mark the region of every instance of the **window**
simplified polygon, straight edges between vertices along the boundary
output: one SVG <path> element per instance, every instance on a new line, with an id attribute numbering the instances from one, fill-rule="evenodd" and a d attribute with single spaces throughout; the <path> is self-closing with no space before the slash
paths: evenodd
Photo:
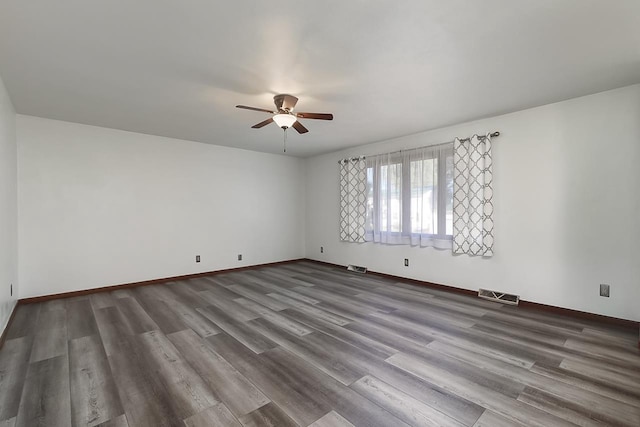
<path id="1" fill-rule="evenodd" d="M 369 241 L 393 244 L 405 244 L 451 248 L 453 195 L 453 151 L 451 143 L 444 146 L 429 147 L 367 158 L 367 216 L 365 226 L 365 239 Z"/>

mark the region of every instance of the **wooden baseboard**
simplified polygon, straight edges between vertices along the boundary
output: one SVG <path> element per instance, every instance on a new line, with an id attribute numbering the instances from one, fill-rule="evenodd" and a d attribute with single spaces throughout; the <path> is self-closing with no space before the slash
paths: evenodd
<path id="1" fill-rule="evenodd" d="M 530 301 L 520 300 L 519 307 L 526 309 L 551 312 L 565 315 L 577 318 L 615 325 L 640 331 L 640 322 L 597 314 L 571 309 L 547 305 Z M 406 283 L 410 283 L 450 292 L 472 296 L 477 296 L 477 291 L 459 288 L 454 286 L 440 284 L 383 273 L 376 272 L 369 270 L 366 274 L 372 274 L 377 276 L 399 281 Z M 341 268 L 346 268 L 346 266 L 306 258 L 305 261 Z M 640 348 L 640 335 L 638 344 Z"/>
<path id="2" fill-rule="evenodd" d="M 13 307 L 12 311 L 7 322 L 5 327 L 0 336 L 0 349 L 2 349 L 9 329 L 15 316 L 19 302 L 19 300 Z"/>
<path id="3" fill-rule="evenodd" d="M 22 304 L 28 304 L 42 302 L 57 299 L 81 296 L 101 292 L 118 290 L 137 287 L 163 283 L 174 281 L 184 280 L 220 274 L 240 271 L 285 264 L 301 261 L 301 259 L 288 260 L 226 269 L 176 276 L 123 284 L 113 285 L 96 288 L 39 296 L 20 299 L 17 303 Z"/>
<path id="4" fill-rule="evenodd" d="M 477 296 L 477 291 L 470 290 L 447 285 L 440 284 L 399 276 L 368 270 L 366 274 L 369 274 L 385 278 L 392 280 L 424 286 L 449 292 L 473 296 Z M 346 268 L 346 266 L 312 259 L 305 259 L 305 261 L 309 261 L 314 263 L 341 268 Z"/>
<path id="5" fill-rule="evenodd" d="M 538 303 L 524 300 L 520 300 L 519 306 L 523 308 L 549 312 L 597 322 L 606 323 L 635 329 L 640 326 L 640 322 L 598 314 L 572 309 Z"/>
<path id="6" fill-rule="evenodd" d="M 0 349 L 3 342 L 10 323 L 13 319 L 18 304 L 25 304 L 41 302 L 56 299 L 86 295 L 100 292 L 116 290 L 189 279 L 219 274 L 298 262 L 302 260 L 345 269 L 347 266 L 306 258 L 295 259 L 212 271 L 143 281 L 62 293 L 20 299 L 13 310 L 8 324 L 0 339 Z M 640 322 L 612 317 L 565 308 L 547 305 L 528 301 L 520 300 L 520 308 L 551 312 L 593 321 L 616 325 L 640 331 Z M 471 296 L 477 296 L 477 292 L 472 290 L 464 289 L 453 286 L 435 283 L 372 271 L 368 271 L 369 274 L 390 279 L 460 294 Z M 640 334 L 638 344 L 640 348 Z"/>
<path id="7" fill-rule="evenodd" d="M 431 282 L 423 281 L 415 279 L 402 277 L 379 272 L 369 271 L 368 273 L 381 277 L 393 280 L 401 281 L 405 283 L 409 283 L 441 290 L 448 292 L 462 294 L 470 296 L 476 296 L 478 295 L 477 291 L 470 290 L 447 285 L 439 284 Z"/>

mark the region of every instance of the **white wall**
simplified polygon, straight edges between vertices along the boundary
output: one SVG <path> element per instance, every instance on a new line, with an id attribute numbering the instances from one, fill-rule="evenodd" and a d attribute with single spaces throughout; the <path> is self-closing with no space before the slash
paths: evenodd
<path id="1" fill-rule="evenodd" d="M 482 287 L 516 293 L 526 300 L 640 321 L 640 190 L 640 84 L 590 96 L 333 153 L 304 160 L 18 115 L 18 178 L 20 298 L 302 257 L 306 257 L 341 264 L 367 265 L 372 270 L 475 290 Z M 496 255 L 490 259 L 456 256 L 429 248 L 341 243 L 338 239 L 338 159 L 352 155 L 371 154 L 444 142 L 455 137 L 494 130 L 503 133 L 494 143 Z M 15 230 L 15 186 L 11 186 L 11 168 L 15 168 L 13 110 L 3 90 L 0 96 L 1 162 L 1 232 Z M 8 280 L 17 283 L 11 270 L 15 237 L 0 241 L 3 266 L 0 288 L 0 321 L 7 311 Z M 611 298 L 598 297 L 598 283 L 611 283 Z M 410 258 L 410 267 L 402 267 L 403 258 Z M 193 262 L 196 254 L 203 256 L 200 265 Z M 235 260 L 238 253 L 245 255 L 242 263 Z"/>
<path id="2" fill-rule="evenodd" d="M 307 257 L 343 265 L 350 263 L 367 266 L 370 270 L 474 290 L 481 287 L 518 294 L 525 300 L 633 320 L 640 319 L 640 84 L 519 112 L 459 125 L 307 159 Z M 456 136 L 462 136 L 498 130 L 503 134 L 494 143 L 495 211 L 495 256 L 490 259 L 457 256 L 430 248 L 343 243 L 338 240 L 339 191 L 337 159 L 362 154 L 373 154 L 449 141 Z M 611 298 L 599 297 L 599 283 L 611 284 Z M 403 267 L 403 258 L 410 258 L 410 267 Z M 320 246 L 324 246 L 325 254 L 320 254 Z"/>
<path id="3" fill-rule="evenodd" d="M 242 266 L 304 257 L 304 161 L 299 159 L 26 116 L 18 115 L 17 122 L 19 170 L 19 270 L 22 298 Z M 195 254 L 201 255 L 202 263 L 195 264 Z M 241 252 L 244 261 L 236 261 Z"/>
<path id="4" fill-rule="evenodd" d="M 16 115 L 8 94 L 0 77 L 0 335 L 4 329 L 17 299 L 18 276 L 17 271 L 17 165 L 16 142 Z M 11 284 L 13 284 L 13 296 L 11 296 Z"/>

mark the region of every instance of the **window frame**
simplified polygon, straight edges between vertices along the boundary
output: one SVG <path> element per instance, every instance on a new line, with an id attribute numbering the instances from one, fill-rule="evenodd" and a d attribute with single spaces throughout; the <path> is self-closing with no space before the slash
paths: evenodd
<path id="1" fill-rule="evenodd" d="M 376 229 L 387 236 L 399 239 L 406 237 L 413 239 L 421 237 L 442 240 L 453 240 L 453 234 L 446 234 L 447 230 L 447 158 L 453 158 L 453 146 L 448 147 L 438 147 L 441 149 L 434 149 L 433 156 L 420 160 L 437 159 L 437 184 L 435 188 L 437 192 L 436 204 L 437 222 L 436 234 L 426 233 L 414 233 L 411 229 L 411 157 L 399 155 L 390 157 L 389 163 L 379 166 L 367 165 L 367 178 L 372 169 L 372 208 L 373 212 L 371 225 L 373 229 L 367 229 L 365 234 L 374 233 Z M 401 201 L 400 205 L 402 224 L 401 231 L 381 231 L 380 226 L 380 208 L 381 166 L 401 165 Z M 367 194 L 367 205 L 369 201 L 369 194 Z M 453 173 L 451 179 L 453 186 Z"/>

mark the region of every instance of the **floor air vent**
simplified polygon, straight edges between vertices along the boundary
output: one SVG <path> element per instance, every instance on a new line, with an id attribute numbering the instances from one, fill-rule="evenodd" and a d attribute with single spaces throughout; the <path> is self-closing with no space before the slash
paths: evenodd
<path id="1" fill-rule="evenodd" d="M 350 271 L 361 273 L 366 273 L 367 271 L 367 267 L 352 265 L 351 264 L 347 266 L 347 270 Z"/>
<path id="2" fill-rule="evenodd" d="M 480 289 L 477 295 L 481 298 L 513 305 L 518 305 L 519 301 L 519 296 L 517 295 L 509 294 L 490 290 Z"/>

